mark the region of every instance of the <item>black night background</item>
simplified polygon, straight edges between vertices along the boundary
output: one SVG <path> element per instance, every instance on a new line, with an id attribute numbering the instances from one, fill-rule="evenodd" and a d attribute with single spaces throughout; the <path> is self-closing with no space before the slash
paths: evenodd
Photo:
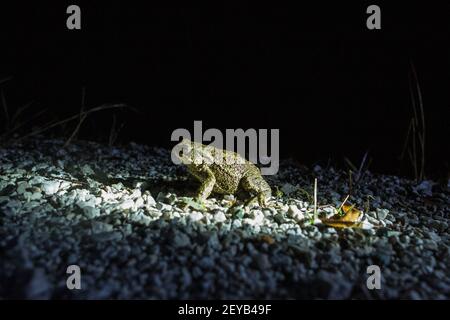
<path id="1" fill-rule="evenodd" d="M 431 171 L 448 163 L 448 153 L 445 144 L 448 131 L 447 110 L 450 100 L 447 93 L 450 81 L 448 5 L 426 6 L 418 2 L 396 6 L 385 4 L 382 30 L 371 31 L 366 28 L 365 3 L 303 5 L 298 7 L 241 5 L 203 7 L 197 6 L 152 6 L 114 2 L 107 5 L 101 2 L 87 3 L 83 15 L 83 28 L 77 32 L 65 28 L 66 15 L 61 15 L 69 3 L 61 2 L 50 6 L 34 3 L 13 11 L 14 23 L 2 29 L 3 77 L 13 77 L 3 88 L 10 104 L 20 106 L 33 100 L 35 109 L 47 109 L 49 114 L 62 119 L 78 112 L 81 104 L 82 88 L 86 89 L 86 105 L 92 107 L 107 103 L 125 103 L 137 109 L 138 113 L 125 112 L 119 115 L 125 124 L 120 136 L 122 139 L 171 147 L 170 135 L 174 128 L 192 128 L 194 120 L 203 120 L 205 128 L 281 128 L 281 152 L 307 162 L 334 158 L 337 162 L 345 156 L 357 162 L 369 150 L 375 170 L 394 173 L 402 167 L 399 161 L 412 113 L 409 80 L 412 62 L 416 68 L 423 95 L 427 126 L 427 162 Z M 109 133 L 112 122 L 111 114 L 106 112 L 89 118 L 80 133 L 89 138 L 101 138 Z"/>
<path id="2" fill-rule="evenodd" d="M 296 5 L 245 3 L 204 5 L 121 1 L 64 1 L 36 2 L 1 4 L 0 85 L 2 96 L 0 115 L 0 137 L 3 149 L 0 160 L 0 199 L 2 247 L 0 270 L 8 288 L 0 288 L 0 298 L 39 298 L 271 298 L 448 299 L 450 294 L 448 213 L 450 70 L 450 4 L 442 2 L 300 2 Z M 190 264 L 189 259 L 173 262 L 173 250 L 151 238 L 143 256 L 127 248 L 158 228 L 157 219 L 144 224 L 128 216 L 139 209 L 136 198 L 133 205 L 121 207 L 128 220 L 116 225 L 106 212 L 118 213 L 119 209 L 106 210 L 100 205 L 100 215 L 73 221 L 69 228 L 93 228 L 69 247 L 77 252 L 75 261 L 65 249 L 53 249 L 40 242 L 47 231 L 22 239 L 6 225 L 20 221 L 12 204 L 29 196 L 55 208 L 89 216 L 99 204 L 86 195 L 70 204 L 58 198 L 62 191 L 45 189 L 45 181 L 32 185 L 34 169 L 22 180 L 8 175 L 19 159 L 30 146 L 45 145 L 40 139 L 68 139 L 75 130 L 69 145 L 59 147 L 82 157 L 72 164 L 87 165 L 112 180 L 97 179 L 103 191 L 121 181 L 132 195 L 134 190 L 148 191 L 166 222 L 165 206 L 177 207 L 179 197 L 194 195 L 190 184 L 181 178 L 182 187 L 170 185 L 160 176 L 156 186 L 127 185 L 124 180 L 146 176 L 146 170 L 123 179 L 87 156 L 134 144 L 171 149 L 175 143 L 170 138 L 175 128 L 193 130 L 194 120 L 202 120 L 204 128 L 280 129 L 280 158 L 296 164 L 300 171 L 288 175 L 281 164 L 281 176 L 268 178 L 273 197 L 279 188 L 283 195 L 271 213 L 306 217 L 313 205 L 309 197 L 289 188 L 295 186 L 312 196 L 314 179 L 319 178 L 319 205 L 346 210 L 346 200 L 361 211 L 373 212 L 372 228 L 338 228 L 329 235 L 330 223 L 310 223 L 295 234 L 296 240 L 279 240 L 277 233 L 261 226 L 242 241 L 245 247 L 228 243 L 226 232 L 217 231 L 218 245 L 210 245 L 211 232 L 200 235 L 202 249 L 192 235 L 189 245 L 181 245 L 200 262 L 171 275 L 166 266 Z M 84 293 L 65 292 L 66 265 L 79 263 L 85 274 L 102 274 L 87 279 Z M 365 268 L 372 263 L 386 270 L 386 290 L 372 291 L 365 288 Z M 96 107 L 121 103 L 128 107 L 90 113 L 78 127 L 78 118 L 35 134 L 30 133 Z M 250 258 L 248 275 L 239 274 L 241 266 L 214 257 L 217 249 Z M 73 3 L 81 7 L 81 30 L 68 30 L 66 8 Z M 373 3 L 381 7 L 381 30 L 368 30 L 366 8 Z M 170 238 L 185 240 L 184 224 L 170 222 L 158 231 Z M 144 273 L 149 262 L 147 276 L 108 276 L 108 271 L 127 267 Z M 104 251 L 105 241 L 115 243 L 118 252 L 98 263 L 93 252 Z M 155 158 L 154 170 L 176 178 L 188 176 L 182 169 L 168 169 Z M 16 270 L 12 266 L 18 252 L 27 252 L 37 271 L 25 263 Z M 242 220 L 270 215 L 260 207 L 249 211 L 242 207 Z M 255 277 L 266 284 L 240 288 L 236 280 Z M 23 106 L 28 106 L 20 115 L 21 127 L 13 130 L 12 116 Z M 47 253 L 59 268 L 59 274 L 40 260 Z M 402 279 L 403 269 L 418 270 L 411 281 Z M 215 208 L 202 213 L 207 221 L 222 209 Z M 269 248 L 282 241 L 281 257 Z M 222 280 L 213 276 L 222 272 L 238 274 Z M 97 141 L 103 147 L 84 147 L 83 141 Z M 153 213 L 148 196 L 142 214 Z M 39 249 L 31 250 L 23 242 L 37 241 Z M 359 181 L 353 177 L 363 169 L 369 172 Z M 346 279 L 345 263 L 350 263 L 353 274 Z M 142 159 L 131 152 L 124 162 Z M 123 285 L 122 281 L 136 282 L 135 290 Z M 52 163 L 68 160 L 58 153 Z M 186 219 L 195 220 L 195 205 Z M 415 230 L 426 239 L 417 243 Z M 224 215 L 228 219 L 236 219 L 229 209 Z M 434 272 L 435 281 L 422 280 Z M 22 208 L 25 212 L 36 212 L 36 207 Z M 20 183 L 26 181 L 23 194 L 19 193 Z M 85 243 L 98 241 L 95 250 Z M 369 194 L 374 200 L 365 208 Z M 88 186 L 89 178 L 78 178 Z M 229 234 L 240 234 L 237 226 Z M 116 169 L 127 164 L 110 164 Z M 412 211 L 400 204 L 408 202 Z M 117 239 L 107 233 L 122 234 Z M 81 142 L 80 149 L 69 149 Z M 208 256 L 213 262 L 202 262 Z"/>

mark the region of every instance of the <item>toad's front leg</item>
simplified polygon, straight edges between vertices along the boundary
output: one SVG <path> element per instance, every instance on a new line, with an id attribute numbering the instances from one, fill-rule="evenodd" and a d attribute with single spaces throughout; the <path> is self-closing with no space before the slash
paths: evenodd
<path id="1" fill-rule="evenodd" d="M 255 195 L 246 202 L 245 206 L 250 206 L 254 201 L 258 200 L 260 207 L 267 207 L 267 201 L 271 195 L 271 188 L 263 178 L 259 175 L 248 175 L 242 179 L 241 184 L 244 189 L 249 192 L 255 194 Z"/>
<path id="2" fill-rule="evenodd" d="M 202 183 L 197 193 L 197 194 L 196 198 L 200 201 L 206 200 L 209 197 L 213 190 L 214 186 L 216 182 L 216 179 L 212 171 L 206 166 L 201 167 L 201 171 L 206 177 L 206 178 Z"/>

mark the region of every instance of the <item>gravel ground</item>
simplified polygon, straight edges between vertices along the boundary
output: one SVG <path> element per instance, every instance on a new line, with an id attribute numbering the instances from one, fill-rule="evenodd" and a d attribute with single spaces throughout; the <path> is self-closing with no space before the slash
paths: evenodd
<path id="1" fill-rule="evenodd" d="M 271 298 L 446 299 L 450 298 L 449 189 L 426 181 L 418 185 L 405 179 L 366 172 L 353 187 L 349 201 L 362 211 L 361 227 L 337 229 L 313 219 L 311 197 L 314 178 L 318 179 L 319 214 L 330 216 L 333 212 L 331 206 L 339 206 L 349 191 L 347 173 L 333 168 L 303 168 L 290 161 L 281 162 L 279 174 L 267 179 L 273 190 L 282 190 L 270 200 L 270 208 L 245 208 L 232 196 L 212 196 L 206 203 L 206 211 L 194 203 L 186 208 L 197 186 L 188 176 L 184 168 L 171 164 L 169 151 L 130 143 L 123 147 L 111 147 L 89 142 L 77 142 L 64 149 L 62 140 L 37 139 L 0 150 L 0 298 L 39 298 L 88 299 L 119 298 L 183 299 L 200 298 Z M 67 265 L 80 265 L 82 290 L 67 290 Z M 381 290 L 370 290 L 366 288 L 367 267 L 374 264 L 381 268 Z"/>

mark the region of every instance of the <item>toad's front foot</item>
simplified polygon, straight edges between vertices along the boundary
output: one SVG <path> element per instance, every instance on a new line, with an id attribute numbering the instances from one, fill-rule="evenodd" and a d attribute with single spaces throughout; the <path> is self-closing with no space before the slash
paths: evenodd
<path id="1" fill-rule="evenodd" d="M 269 207 L 268 206 L 268 196 L 264 193 L 259 193 L 259 194 L 250 198 L 245 202 L 244 206 L 247 207 L 251 206 L 253 204 L 257 201 L 260 207 L 265 208 Z"/>
<path id="2" fill-rule="evenodd" d="M 190 207 L 196 210 L 201 211 L 206 211 L 206 208 L 205 201 L 196 197 L 197 198 L 187 198 L 183 200 L 184 206 L 183 204 L 180 208 L 184 211 L 185 211 Z"/>

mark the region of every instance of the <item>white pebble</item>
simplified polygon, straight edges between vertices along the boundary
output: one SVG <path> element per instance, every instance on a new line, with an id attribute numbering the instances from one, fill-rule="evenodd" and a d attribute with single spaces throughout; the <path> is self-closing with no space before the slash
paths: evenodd
<path id="1" fill-rule="evenodd" d="M 222 222 L 226 221 L 226 217 L 224 213 L 221 211 L 220 211 L 215 214 L 214 215 L 214 221 L 217 222 Z"/>
<path id="2" fill-rule="evenodd" d="M 48 181 L 44 183 L 43 183 L 41 187 L 42 190 L 45 194 L 50 195 L 54 194 L 59 190 L 60 182 L 58 181 Z"/>
<path id="3" fill-rule="evenodd" d="M 190 213 L 189 218 L 193 221 L 198 221 L 202 219 L 203 218 L 203 214 L 199 212 L 195 211 L 194 211 Z"/>
<path id="4" fill-rule="evenodd" d="M 127 210 L 128 209 L 133 208 L 133 207 L 135 204 L 133 200 L 129 199 L 127 200 L 126 200 L 119 205 L 119 209 Z"/>
<path id="5" fill-rule="evenodd" d="M 93 207 L 89 206 L 85 206 L 84 208 L 83 206 L 83 210 L 87 218 L 91 219 L 96 217 L 100 216 L 100 209 L 98 208 Z"/>

